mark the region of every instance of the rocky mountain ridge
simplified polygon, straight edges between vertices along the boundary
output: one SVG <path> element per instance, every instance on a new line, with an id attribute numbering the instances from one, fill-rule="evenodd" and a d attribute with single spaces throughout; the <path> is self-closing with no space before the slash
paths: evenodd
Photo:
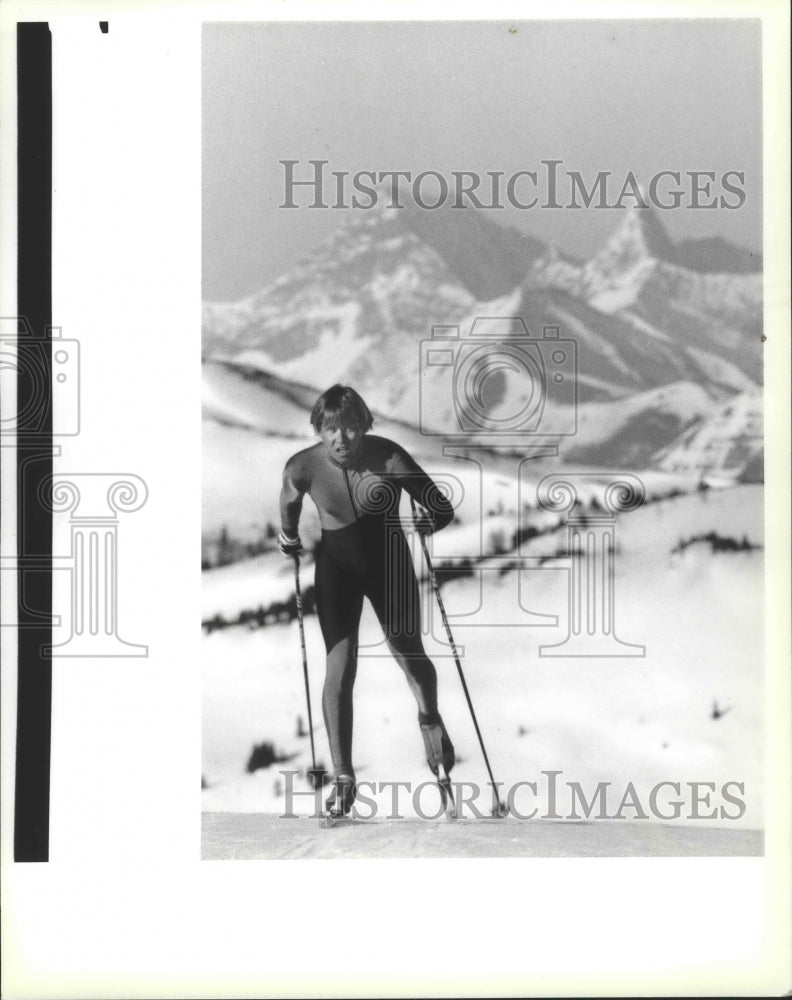
<path id="1" fill-rule="evenodd" d="M 261 291 L 238 303 L 204 305 L 204 358 L 230 360 L 319 388 L 335 380 L 353 383 L 379 411 L 417 427 L 421 422 L 421 390 L 448 395 L 447 373 L 422 371 L 426 356 L 422 345 L 437 327 L 459 328 L 461 344 L 468 344 L 477 317 L 523 316 L 533 345 L 527 348 L 540 366 L 550 363 L 541 342 L 544 327 L 557 327 L 561 338 L 575 342 L 578 423 L 589 429 L 569 441 L 569 454 L 579 461 L 651 463 L 656 454 L 675 445 L 694 420 L 706 420 L 717 407 L 740 393 L 755 393 L 762 380 L 762 261 L 723 241 L 707 239 L 674 244 L 654 209 L 627 210 L 607 244 L 589 260 L 580 262 L 535 239 L 497 224 L 479 210 L 423 212 L 415 208 L 384 209 L 353 215 L 301 263 Z M 488 382 L 488 406 L 501 417 L 520 410 L 529 394 L 525 381 L 497 371 Z M 541 429 L 550 434 L 569 421 L 570 399 L 557 395 L 545 371 L 541 393 L 546 397 Z M 628 448 L 595 432 L 614 423 L 607 404 L 631 413 L 636 421 Z M 454 402 L 448 398 L 441 421 L 454 422 Z M 663 386 L 691 386 L 663 394 Z M 454 359 L 470 348 L 458 347 Z"/>

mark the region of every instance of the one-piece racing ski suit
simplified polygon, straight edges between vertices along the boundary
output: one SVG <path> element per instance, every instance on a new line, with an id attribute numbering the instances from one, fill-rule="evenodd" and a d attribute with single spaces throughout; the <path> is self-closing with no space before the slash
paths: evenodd
<path id="1" fill-rule="evenodd" d="M 354 459 L 346 464 L 337 463 L 322 442 L 291 456 L 284 469 L 281 511 L 283 530 L 289 537 L 296 537 L 303 494 L 310 495 L 318 510 L 323 534 L 316 549 L 315 594 L 317 611 L 327 653 L 327 670 L 323 694 L 323 709 L 335 773 L 354 774 L 351 757 L 353 712 L 352 693 L 357 667 L 357 637 L 364 596 L 368 598 L 382 626 L 389 647 L 405 673 L 423 718 L 437 716 L 437 682 L 435 669 L 424 650 L 421 638 L 419 588 L 409 548 L 398 520 L 400 494 L 403 488 L 432 516 L 435 530 L 445 527 L 453 518 L 453 507 L 438 487 L 402 447 L 386 438 L 365 433 Z"/>

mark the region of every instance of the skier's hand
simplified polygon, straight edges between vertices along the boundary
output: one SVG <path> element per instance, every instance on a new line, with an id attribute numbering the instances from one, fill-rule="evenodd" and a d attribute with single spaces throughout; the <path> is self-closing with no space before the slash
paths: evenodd
<path id="1" fill-rule="evenodd" d="M 289 558 L 299 554 L 302 550 L 302 543 L 298 534 L 294 539 L 290 538 L 281 530 L 278 536 L 278 546 L 282 554 Z"/>

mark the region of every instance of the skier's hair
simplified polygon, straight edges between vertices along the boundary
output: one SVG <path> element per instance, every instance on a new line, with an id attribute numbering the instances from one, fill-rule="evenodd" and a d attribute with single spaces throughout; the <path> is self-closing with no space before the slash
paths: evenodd
<path id="1" fill-rule="evenodd" d="M 310 421 L 315 431 L 320 432 L 324 420 L 335 418 L 344 425 L 357 427 L 364 431 L 368 431 L 373 426 L 373 417 L 368 407 L 362 398 L 352 387 L 335 384 L 319 396 L 315 403 L 310 416 Z"/>

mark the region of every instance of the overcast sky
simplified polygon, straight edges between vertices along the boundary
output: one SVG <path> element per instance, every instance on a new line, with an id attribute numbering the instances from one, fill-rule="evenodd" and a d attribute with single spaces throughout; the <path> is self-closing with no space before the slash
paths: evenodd
<path id="1" fill-rule="evenodd" d="M 665 211 L 661 216 L 675 239 L 719 234 L 754 250 L 761 250 L 761 61 L 759 21 L 621 21 L 206 24 L 203 47 L 203 246 L 205 299 L 232 301 L 252 293 L 291 267 L 341 221 L 345 211 L 279 210 L 283 197 L 283 160 L 329 159 L 328 170 L 438 170 L 514 171 L 536 169 L 542 159 L 562 159 L 564 168 L 591 177 L 604 169 L 621 178 L 630 170 L 644 183 L 660 170 L 745 171 L 746 203 L 739 209 Z M 490 218 L 519 227 L 581 258 L 595 252 L 624 214 L 616 209 L 489 210 Z"/>

